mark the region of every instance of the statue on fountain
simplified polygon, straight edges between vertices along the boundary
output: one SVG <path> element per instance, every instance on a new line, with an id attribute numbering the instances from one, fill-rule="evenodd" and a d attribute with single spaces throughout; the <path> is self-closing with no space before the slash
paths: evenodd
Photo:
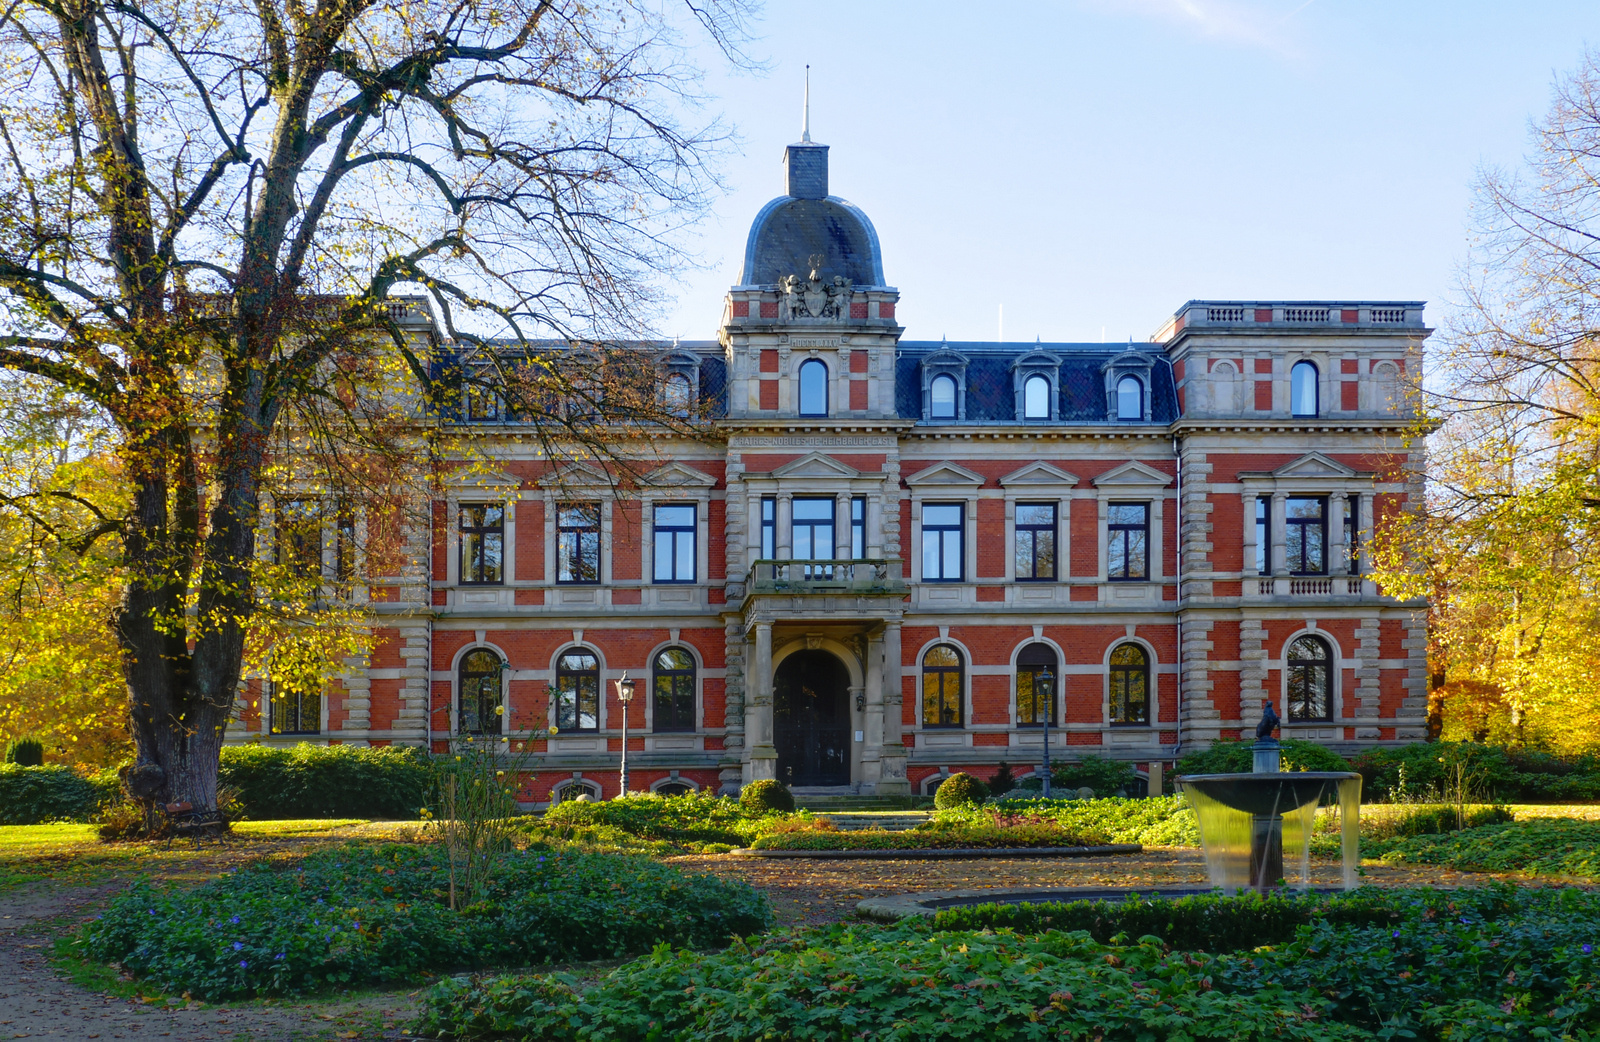
<path id="1" fill-rule="evenodd" d="M 1280 726 L 1280 719 L 1277 715 L 1271 699 L 1263 699 L 1263 713 L 1255 732 L 1257 739 L 1267 739 L 1272 737 L 1272 733 Z"/>

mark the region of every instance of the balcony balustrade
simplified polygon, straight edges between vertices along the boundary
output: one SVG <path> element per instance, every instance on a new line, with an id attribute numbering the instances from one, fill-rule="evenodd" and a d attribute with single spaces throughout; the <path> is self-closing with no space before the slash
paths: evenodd
<path id="1" fill-rule="evenodd" d="M 901 559 L 794 560 L 758 560 L 753 564 L 749 591 L 754 594 L 770 593 L 842 593 L 886 594 L 905 593 L 906 587 L 901 577 Z"/>

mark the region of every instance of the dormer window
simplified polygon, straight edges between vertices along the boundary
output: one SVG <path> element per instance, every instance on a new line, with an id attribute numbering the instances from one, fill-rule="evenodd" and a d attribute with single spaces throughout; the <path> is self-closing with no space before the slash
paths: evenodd
<path id="1" fill-rule="evenodd" d="M 1050 383 L 1047 377 L 1040 375 L 1032 375 L 1025 380 L 1023 394 L 1025 420 L 1048 420 L 1050 416 L 1049 402 L 1050 394 Z"/>
<path id="2" fill-rule="evenodd" d="M 934 419 L 955 419 L 957 407 L 957 388 L 955 379 L 948 375 L 939 375 L 930 382 L 929 403 L 929 418 Z"/>
<path id="3" fill-rule="evenodd" d="M 1128 349 L 1105 362 L 1102 367 L 1105 383 L 1107 418 L 1123 422 L 1151 422 L 1151 402 L 1153 357 L 1129 345 Z"/>
<path id="4" fill-rule="evenodd" d="M 1117 419 L 1136 421 L 1144 419 L 1144 388 L 1142 382 L 1135 376 L 1125 375 L 1117 382 Z"/>
<path id="5" fill-rule="evenodd" d="M 968 358 L 942 344 L 940 349 L 923 358 L 920 364 L 923 418 L 930 421 L 959 422 L 966 419 L 965 386 Z"/>
<path id="6" fill-rule="evenodd" d="M 673 373 L 666 378 L 662 393 L 663 406 L 668 415 L 681 418 L 688 417 L 692 399 L 692 394 L 687 376 L 680 373 Z"/>
<path id="7" fill-rule="evenodd" d="M 828 413 L 828 372 L 825 363 L 817 359 L 809 359 L 801 364 L 799 371 L 799 415 L 803 417 L 826 417 Z"/>
<path id="8" fill-rule="evenodd" d="M 1301 361 L 1294 364 L 1291 370 L 1291 414 L 1296 417 L 1315 417 L 1319 415 L 1319 374 L 1316 366 L 1308 361 Z"/>

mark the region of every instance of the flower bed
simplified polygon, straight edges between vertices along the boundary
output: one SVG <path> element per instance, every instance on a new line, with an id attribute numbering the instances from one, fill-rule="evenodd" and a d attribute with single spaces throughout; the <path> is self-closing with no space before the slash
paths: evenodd
<path id="1" fill-rule="evenodd" d="M 430 971 L 527 965 L 633 955 L 663 943 L 700 948 L 723 945 L 734 935 L 760 932 L 772 924 L 767 899 L 745 883 L 685 872 L 647 860 L 613 855 L 528 852 L 509 857 L 487 900 L 457 912 L 447 907 L 448 875 L 437 848 L 391 845 L 376 848 L 348 847 L 312 854 L 290 867 L 261 863 L 189 890 L 137 884 L 85 927 L 77 940 L 88 957 L 116 964 L 164 989 L 211 1000 L 257 995 L 294 995 L 332 987 L 411 981 Z"/>
<path id="2" fill-rule="evenodd" d="M 1110 842 L 1103 833 L 1087 831 L 1069 831 L 1047 823 L 1002 827 L 990 825 L 954 826 L 931 829 L 923 827 L 905 831 L 870 829 L 848 831 L 814 828 L 769 833 L 754 840 L 749 847 L 755 850 L 808 850 L 819 851 L 1033 848 L 1051 848 L 1097 846 Z"/>
<path id="3" fill-rule="evenodd" d="M 998 824 L 1047 823 L 1068 832 L 1105 837 L 1100 842 L 1131 843 L 1164 846 L 1198 846 L 1199 840 L 1194 816 L 1182 796 L 1133 799 L 1113 798 L 1087 800 L 1067 799 L 1007 799 L 973 807 L 958 808 L 937 813 L 929 827 L 954 827 L 986 822 Z"/>
<path id="4" fill-rule="evenodd" d="M 1459 891 L 1367 891 L 1325 903 L 1223 898 L 1122 912 L 1102 910 L 1116 943 L 1100 944 L 1087 932 L 1012 930 L 1005 917 L 1039 916 L 1039 911 L 966 909 L 940 913 L 948 924 L 966 916 L 961 929 L 941 930 L 924 920 L 883 927 L 850 924 L 783 935 L 709 956 L 659 950 L 615 971 L 587 990 L 567 975 L 448 979 L 427 993 L 418 1032 L 431 1037 L 588 1042 L 626 1038 L 718 1042 L 760 1038 L 865 1038 L 895 1040 L 1024 1039 L 1357 1040 L 1362 1039 L 1592 1038 L 1600 1007 L 1595 939 L 1600 930 L 1600 896 L 1577 891 L 1490 889 Z M 1174 950 L 1159 937 L 1134 934 L 1184 921 L 1187 937 L 1208 928 L 1212 952 Z M 1275 943 L 1259 948 L 1263 932 Z"/>
<path id="5" fill-rule="evenodd" d="M 775 812 L 752 814 L 742 809 L 738 800 L 699 793 L 666 797 L 640 794 L 601 802 L 563 802 L 551 808 L 541 820 L 549 827 L 612 829 L 647 840 L 661 841 L 688 848 L 711 844 L 738 846 L 748 843 L 773 823 L 795 817 Z M 802 820 L 810 820 L 810 815 L 801 815 Z"/>

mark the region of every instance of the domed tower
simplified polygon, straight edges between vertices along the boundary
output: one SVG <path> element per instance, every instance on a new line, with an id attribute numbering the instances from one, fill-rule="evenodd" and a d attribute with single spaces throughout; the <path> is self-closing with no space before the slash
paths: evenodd
<path id="1" fill-rule="evenodd" d="M 902 331 L 894 319 L 898 291 L 886 285 L 877 233 L 865 213 L 844 199 L 829 194 L 828 146 L 810 141 L 809 129 L 785 150 L 785 194 L 767 203 L 755 217 L 748 237 L 740 282 L 727 295 L 720 338 L 729 359 L 729 418 L 859 419 L 889 418 L 895 415 L 893 376 L 894 348 Z"/>

